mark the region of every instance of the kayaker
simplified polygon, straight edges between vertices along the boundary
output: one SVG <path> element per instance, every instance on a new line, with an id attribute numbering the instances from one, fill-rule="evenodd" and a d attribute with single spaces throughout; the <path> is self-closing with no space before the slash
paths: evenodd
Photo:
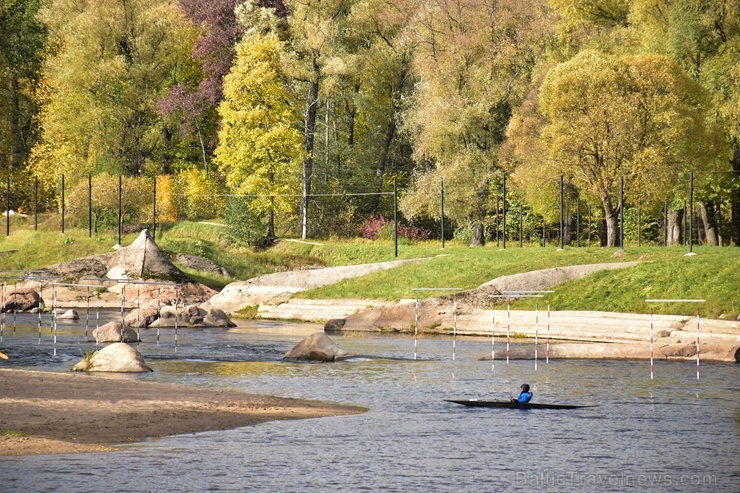
<path id="1" fill-rule="evenodd" d="M 521 392 L 518 397 L 511 398 L 511 401 L 520 404 L 524 404 L 529 403 L 533 396 L 533 394 L 530 390 L 530 386 L 526 383 L 521 385 Z"/>

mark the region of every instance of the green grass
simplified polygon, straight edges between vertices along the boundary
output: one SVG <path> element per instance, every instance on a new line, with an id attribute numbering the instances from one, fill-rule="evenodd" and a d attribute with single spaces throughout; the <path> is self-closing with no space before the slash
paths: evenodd
<path id="1" fill-rule="evenodd" d="M 262 274 L 288 270 L 380 262 L 400 259 L 423 258 L 427 260 L 353 279 L 296 295 L 311 299 L 331 299 L 348 298 L 398 300 L 442 295 L 439 291 L 414 291 L 414 288 L 451 288 L 472 289 L 500 276 L 560 266 L 640 260 L 641 264 L 633 268 L 599 272 L 586 278 L 556 286 L 551 299 L 554 310 L 588 310 L 648 313 L 651 307 L 658 313 L 694 315 L 699 307 L 702 316 L 715 317 L 722 315 L 734 318 L 740 313 L 740 248 L 694 247 L 695 256 L 686 256 L 686 247 L 629 247 L 618 257 L 614 248 L 597 248 L 513 247 L 503 250 L 492 245 L 482 248 L 471 248 L 449 241 L 442 250 L 438 241 L 399 246 L 399 256 L 395 257 L 393 243 L 362 240 L 346 241 L 314 241 L 282 240 L 269 250 L 257 252 L 245 247 L 232 244 L 222 226 L 202 223 L 177 222 L 157 232 L 157 244 L 172 261 L 179 252 L 207 257 L 228 270 L 235 278 L 187 270 L 188 275 L 213 288 L 220 289 L 233 280 L 245 280 Z M 37 232 L 32 229 L 15 229 L 9 237 L 0 238 L 0 270 L 27 270 L 99 253 L 110 252 L 117 239 L 115 232 L 108 232 L 89 238 L 87 230 L 68 230 L 64 236 L 53 228 L 40 228 Z M 707 300 L 701 304 L 645 304 L 644 299 L 698 298 Z M 534 308 L 535 300 L 517 300 L 513 305 L 517 310 Z M 136 237 L 136 233 L 123 237 L 123 244 L 128 246 Z"/>

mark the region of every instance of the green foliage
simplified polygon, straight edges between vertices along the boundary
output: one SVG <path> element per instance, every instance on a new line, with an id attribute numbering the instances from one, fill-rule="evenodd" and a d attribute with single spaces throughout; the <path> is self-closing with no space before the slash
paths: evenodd
<path id="1" fill-rule="evenodd" d="M 102 230 L 117 229 L 118 217 L 119 177 L 104 173 L 91 178 L 92 192 L 92 211 L 93 229 L 95 233 Z M 152 185 L 151 181 L 139 178 L 127 177 L 121 177 L 121 208 L 124 224 L 139 223 L 147 223 L 151 221 L 152 205 Z M 90 211 L 88 180 L 80 180 L 71 190 L 67 197 L 66 212 L 68 216 L 70 226 L 88 227 Z"/>
<path id="2" fill-rule="evenodd" d="M 224 200 L 222 196 L 223 185 L 217 177 L 202 170 L 192 167 L 175 174 L 173 189 L 173 201 L 177 210 L 181 212 L 185 218 L 193 220 L 223 217 Z"/>
<path id="3" fill-rule="evenodd" d="M 42 141 L 34 148 L 33 165 L 39 178 L 53 184 L 63 173 L 71 180 L 89 173 L 140 174 L 149 161 L 160 153 L 165 142 L 162 138 L 163 120 L 158 116 L 157 103 L 180 77 L 192 69 L 190 54 L 196 31 L 186 20 L 176 4 L 165 0 L 123 0 L 76 2 L 65 0 L 50 0 L 39 15 L 52 34 L 41 87 L 43 103 L 40 124 L 44 131 Z"/>
<path id="4" fill-rule="evenodd" d="M 215 160 L 226 179 L 226 183 L 232 192 L 245 195 L 241 201 L 230 201 L 227 215 L 238 222 L 238 234 L 243 234 L 242 238 L 251 244 L 257 241 L 255 235 L 271 239 L 275 237 L 275 215 L 291 214 L 296 202 L 293 197 L 298 189 L 298 171 L 302 157 L 300 133 L 294 128 L 295 116 L 291 96 L 283 83 L 284 77 L 280 63 L 282 44 L 276 36 L 252 33 L 237 48 L 237 55 L 234 65 L 224 81 L 224 99 L 219 108 L 222 124 Z M 232 223 L 232 233 L 237 233 L 237 225 Z"/>

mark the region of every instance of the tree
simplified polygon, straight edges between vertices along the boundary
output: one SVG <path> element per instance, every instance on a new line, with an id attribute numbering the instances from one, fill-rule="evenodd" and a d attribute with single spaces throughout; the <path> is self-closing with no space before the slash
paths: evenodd
<path id="1" fill-rule="evenodd" d="M 635 36 L 643 50 L 666 54 L 677 63 L 709 92 L 715 110 L 708 114 L 722 129 L 732 154 L 727 167 L 721 171 L 731 171 L 735 174 L 726 173 L 707 181 L 707 187 L 700 188 L 700 197 L 707 241 L 717 237 L 718 225 L 722 203 L 729 203 L 731 210 L 731 243 L 740 246 L 740 153 L 740 0 L 689 0 L 661 1 L 634 0 L 631 11 Z"/>
<path id="2" fill-rule="evenodd" d="M 17 177 L 24 173 L 30 151 L 38 136 L 34 122 L 37 112 L 35 97 L 46 39 L 46 28 L 35 18 L 41 5 L 40 0 L 0 0 L 0 170 L 14 174 L 14 180 L 18 183 Z"/>
<path id="3" fill-rule="evenodd" d="M 544 165 L 554 164 L 560 172 L 569 176 L 579 189 L 597 198 L 601 204 L 607 228 L 607 246 L 616 246 L 617 218 L 620 211 L 617 190 L 620 177 L 625 177 L 627 196 L 642 198 L 642 203 L 663 202 L 681 174 L 691 169 L 705 169 L 717 163 L 722 155 L 721 141 L 715 129 L 704 120 L 707 103 L 702 89 L 665 57 L 654 55 L 615 57 L 588 50 L 549 71 L 541 87 L 539 109 L 546 120 L 539 139 L 547 152 Z M 525 172 L 536 173 L 540 164 L 529 159 L 523 166 Z"/>
<path id="4" fill-rule="evenodd" d="M 445 213 L 459 223 L 483 223 L 491 210 L 491 195 L 497 187 L 496 176 L 499 172 L 498 151 L 513 108 L 517 106 L 525 94 L 535 62 L 542 52 L 550 27 L 547 7 L 544 2 L 438 0 L 424 4 L 413 27 L 419 34 L 412 70 L 419 79 L 410 108 L 404 115 L 405 130 L 410 132 L 415 160 L 420 166 L 414 177 L 414 182 L 401 201 L 401 209 L 407 217 L 427 215 L 437 218 L 440 214 L 438 186 L 442 177 L 448 183 Z"/>
<path id="5" fill-rule="evenodd" d="M 301 151 L 301 135 L 294 125 L 297 118 L 293 97 L 284 84 L 285 76 L 283 72 L 280 57 L 283 52 L 282 44 L 275 34 L 269 33 L 251 32 L 237 47 L 236 60 L 231 70 L 224 80 L 224 99 L 219 107 L 219 114 L 222 121 L 215 161 L 226 178 L 227 185 L 234 193 L 247 195 L 248 211 L 263 221 L 266 229 L 264 236 L 269 242 L 275 239 L 275 215 L 292 211 L 293 203 L 292 196 L 298 188 L 298 171 L 303 155 Z"/>
<path id="6" fill-rule="evenodd" d="M 77 177 L 106 171 L 115 174 L 139 174 L 149 166 L 154 171 L 163 146 L 163 122 L 157 112 L 157 103 L 180 78 L 182 73 L 192 73 L 190 55 L 196 32 L 175 4 L 165 0 L 90 0 L 82 3 L 69 0 L 51 0 L 40 15 L 51 34 L 51 55 L 44 69 L 43 88 L 43 109 L 39 120 L 43 131 L 42 141 L 34 149 L 34 168 L 40 178 L 51 182 L 63 173 L 71 180 Z"/>

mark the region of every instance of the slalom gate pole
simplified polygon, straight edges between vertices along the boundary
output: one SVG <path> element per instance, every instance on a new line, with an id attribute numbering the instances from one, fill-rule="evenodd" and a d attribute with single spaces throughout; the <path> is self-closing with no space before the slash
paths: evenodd
<path id="1" fill-rule="evenodd" d="M 696 317 L 696 339 L 695 343 L 696 361 L 696 378 L 698 382 L 700 378 L 700 310 L 697 308 Z M 704 299 L 645 299 L 645 303 L 703 303 L 707 301 Z M 653 376 L 652 365 L 653 367 L 653 353 L 652 349 L 653 339 L 653 324 L 652 307 L 651 309 L 651 327 L 650 331 L 651 343 L 651 352 L 650 356 L 651 362 L 651 380 Z"/>
<path id="2" fill-rule="evenodd" d="M 417 358 L 417 342 L 418 332 L 419 310 L 419 304 L 418 295 L 417 293 L 415 304 L 415 318 L 414 341 L 414 360 L 418 359 Z"/>
<path id="3" fill-rule="evenodd" d="M 13 304 L 14 305 L 13 310 L 13 336 L 16 336 L 16 332 L 17 310 L 17 281 L 14 282 Z"/>
<path id="4" fill-rule="evenodd" d="M 507 298 L 507 327 L 506 350 L 506 360 L 507 364 L 509 363 L 510 347 L 510 300 L 511 299 Z"/>
<path id="5" fill-rule="evenodd" d="M 651 306 L 650 313 L 650 375 L 651 381 L 654 377 L 654 355 L 653 348 L 654 340 L 653 333 L 654 335 L 653 326 L 654 326 L 653 321 L 653 310 Z"/>
<path id="6" fill-rule="evenodd" d="M 495 366 L 495 337 L 494 339 L 495 331 L 495 307 L 494 307 L 492 319 L 491 342 L 491 367 L 493 373 Z"/>
<path id="7" fill-rule="evenodd" d="M 99 317 L 100 309 L 99 311 L 100 299 L 100 292 L 96 293 L 96 329 L 95 333 L 96 345 L 96 351 L 98 350 L 99 344 Z"/>
<path id="8" fill-rule="evenodd" d="M 38 343 L 41 344 L 42 338 L 42 315 L 44 307 L 43 298 L 43 281 L 40 281 L 40 287 L 38 318 Z"/>
<path id="9" fill-rule="evenodd" d="M 56 286 L 53 286 L 52 291 L 53 292 L 52 299 L 52 324 L 53 346 L 53 356 L 57 355 L 56 351 L 57 333 L 57 328 L 56 305 Z"/>
<path id="10" fill-rule="evenodd" d="M 6 295 L 6 282 L 3 283 L 1 290 L 2 295 L 1 303 L 0 307 L 2 308 L 2 313 L 0 313 L 0 343 L 3 339 L 3 335 L 5 327 L 6 319 L 5 301 Z"/>
<path id="11" fill-rule="evenodd" d="M 456 342 L 456 329 L 457 311 L 457 307 L 456 294 L 453 303 L 453 339 L 452 354 L 452 358 L 453 362 L 455 360 Z"/>
<path id="12" fill-rule="evenodd" d="M 546 364 L 549 364 L 550 350 L 550 300 L 548 297 L 547 308 L 547 331 L 546 354 Z"/>
<path id="13" fill-rule="evenodd" d="M 89 330 L 89 322 L 90 300 L 90 293 L 89 286 L 86 291 L 86 312 L 85 333 L 85 337 L 86 341 L 87 341 Z"/>
<path id="14" fill-rule="evenodd" d="M 161 303 L 160 299 L 161 293 L 161 288 L 158 288 L 157 305 L 158 320 L 156 321 L 158 322 L 157 327 L 157 347 L 159 346 L 160 342 L 160 336 L 161 318 L 162 320 L 161 313 Z"/>
<path id="15" fill-rule="evenodd" d="M 700 378 L 700 314 L 699 309 L 697 309 L 696 322 L 697 326 L 696 337 L 696 374 L 697 382 Z"/>
<path id="16" fill-rule="evenodd" d="M 539 325 L 538 318 L 539 320 L 538 305 L 538 301 L 536 301 L 535 332 L 535 336 L 534 359 L 534 370 L 537 371 L 538 359 L 538 331 Z"/>

